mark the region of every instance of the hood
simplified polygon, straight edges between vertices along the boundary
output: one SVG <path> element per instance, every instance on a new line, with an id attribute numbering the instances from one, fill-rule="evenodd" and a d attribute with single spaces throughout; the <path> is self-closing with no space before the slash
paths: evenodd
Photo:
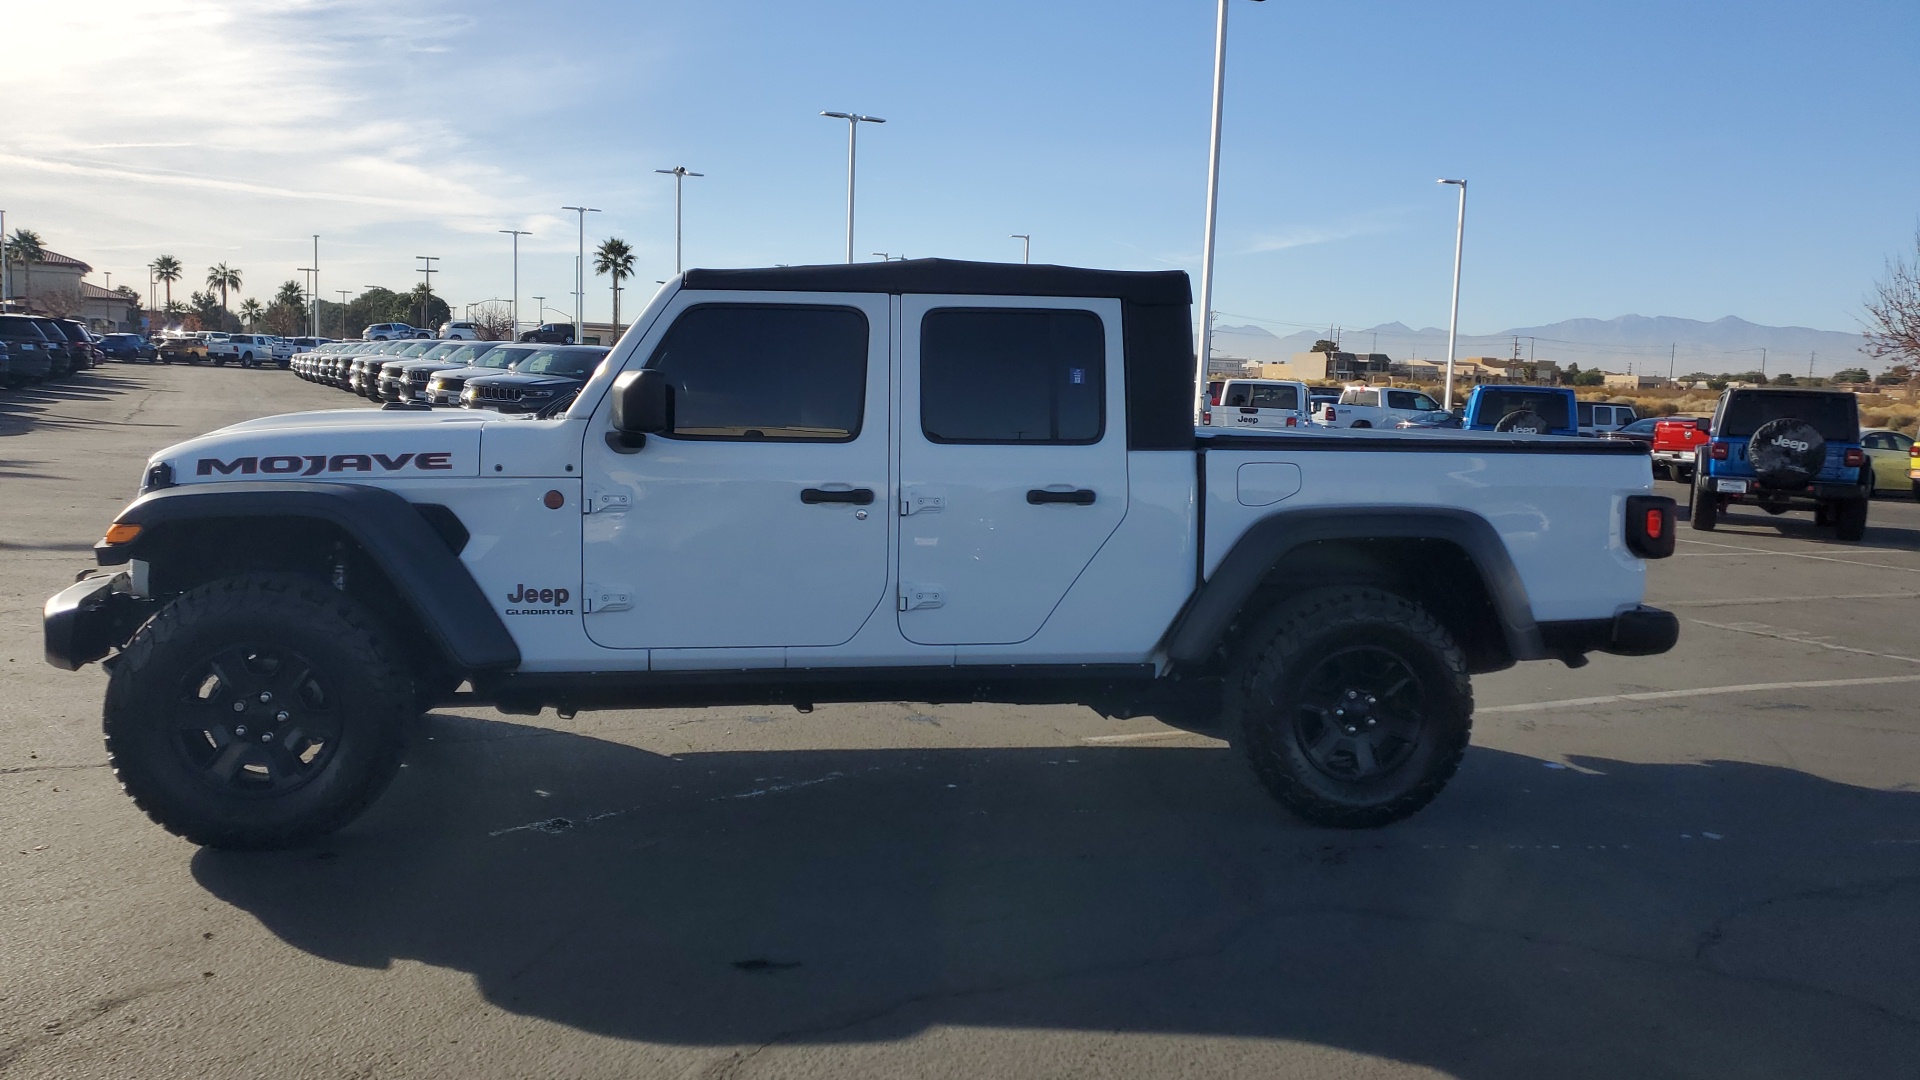
<path id="1" fill-rule="evenodd" d="M 464 366 L 438 371 L 433 373 L 434 378 L 464 381 L 468 379 L 477 378 L 485 376 L 498 376 L 512 374 L 508 368 L 493 368 Z"/>
<path id="2" fill-rule="evenodd" d="M 586 381 L 585 376 L 571 376 L 551 374 L 528 374 L 516 372 L 499 371 L 485 376 L 472 376 L 467 379 L 468 383 L 483 383 L 490 386 L 509 386 L 521 388 L 560 386 L 571 387 L 580 385 Z"/>
<path id="3" fill-rule="evenodd" d="M 368 482 L 382 478 L 413 479 L 478 475 L 481 426 L 491 417 L 475 413 L 346 409 L 266 417 L 231 425 L 169 447 L 150 458 L 149 464 L 168 463 L 178 484 L 274 478 Z"/>

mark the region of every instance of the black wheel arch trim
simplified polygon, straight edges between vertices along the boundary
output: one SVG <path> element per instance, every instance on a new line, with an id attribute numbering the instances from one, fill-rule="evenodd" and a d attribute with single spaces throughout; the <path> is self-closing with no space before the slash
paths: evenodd
<path id="1" fill-rule="evenodd" d="M 1246 530 L 1168 630 L 1167 653 L 1176 664 L 1203 663 L 1225 636 L 1232 621 L 1282 557 L 1305 544 L 1338 540 L 1427 539 L 1453 543 L 1466 553 L 1481 576 L 1499 622 L 1508 654 L 1517 661 L 1552 657 L 1533 615 L 1524 583 L 1497 531 L 1484 518 L 1461 509 L 1380 507 L 1285 511 L 1262 518 Z"/>
<path id="2" fill-rule="evenodd" d="M 121 512 L 115 523 L 141 526 L 141 533 L 128 543 L 95 546 L 96 561 L 103 566 L 120 565 L 145 555 L 167 524 L 206 519 L 267 518 L 319 520 L 336 526 L 352 537 L 386 574 L 400 596 L 451 662 L 468 671 L 517 666 L 521 655 L 506 626 L 457 554 L 467 537 L 457 518 L 444 507 L 429 511 L 386 489 L 354 484 L 301 482 L 237 482 L 173 487 L 144 494 Z"/>

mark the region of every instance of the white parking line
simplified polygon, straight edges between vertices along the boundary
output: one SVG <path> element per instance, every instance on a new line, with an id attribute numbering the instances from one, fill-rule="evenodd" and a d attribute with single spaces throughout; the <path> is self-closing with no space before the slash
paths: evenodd
<path id="1" fill-rule="evenodd" d="M 1476 708 L 1476 715 L 1517 713 L 1620 703 L 1627 703 L 1786 690 L 1835 688 L 1861 686 L 1920 683 L 1920 675 L 1761 683 L 1662 691 L 1640 692 Z"/>
<path id="2" fill-rule="evenodd" d="M 1823 638 L 1808 637 L 1791 630 L 1780 630 L 1760 623 L 1724 624 L 1695 619 L 1694 623 L 1712 628 L 1764 637 L 1800 644 L 1813 646 L 1831 651 L 1856 654 L 1920 664 L 1920 658 L 1879 652 L 1836 644 Z"/>
<path id="3" fill-rule="evenodd" d="M 1816 602 L 1834 600 L 1907 599 L 1920 599 L 1920 593 L 1910 592 L 1880 592 L 1875 593 L 1840 594 L 1823 596 L 1806 596 L 1685 600 L 1660 600 L 1659 607 L 1712 607 Z"/>
<path id="4" fill-rule="evenodd" d="M 1920 567 L 1910 567 L 1864 562 L 1810 554 L 1736 545 L 1722 544 L 1677 537 L 1677 542 L 1719 548 L 1738 553 L 1755 553 L 1773 556 L 1790 557 L 1865 567 L 1913 573 L 1920 573 Z M 1690 553 L 1694 555 L 1707 555 L 1713 553 Z"/>

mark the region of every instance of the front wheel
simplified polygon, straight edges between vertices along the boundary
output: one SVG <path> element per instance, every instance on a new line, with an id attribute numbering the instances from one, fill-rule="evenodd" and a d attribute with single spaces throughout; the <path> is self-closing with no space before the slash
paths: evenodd
<path id="1" fill-rule="evenodd" d="M 1464 656 L 1445 629 L 1416 602 L 1367 586 L 1317 589 L 1282 603 L 1254 631 L 1228 682 L 1227 719 L 1264 787 L 1292 813 L 1314 824 L 1342 828 L 1375 828 L 1405 818 L 1430 803 L 1456 771 L 1471 733 L 1472 696 Z"/>
<path id="2" fill-rule="evenodd" d="M 157 824 L 199 845 L 240 849 L 281 848 L 306 842 L 346 824 L 373 802 L 398 769 L 416 694 L 411 675 L 391 662 L 399 648 L 365 608 L 314 578 L 259 572 L 210 582 L 175 598 L 135 636 L 112 666 L 103 715 L 109 760 L 127 793 Z"/>

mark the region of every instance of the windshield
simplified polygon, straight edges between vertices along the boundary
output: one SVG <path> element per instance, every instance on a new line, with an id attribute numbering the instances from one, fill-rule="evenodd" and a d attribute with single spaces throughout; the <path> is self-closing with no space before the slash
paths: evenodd
<path id="1" fill-rule="evenodd" d="M 1620 429 L 1623 433 L 1652 434 L 1659 420 L 1653 418 L 1649 418 L 1636 421 Z"/>
<path id="2" fill-rule="evenodd" d="M 1574 427 L 1567 399 L 1564 394 L 1549 390 L 1534 391 L 1518 388 L 1505 388 L 1493 390 L 1482 390 L 1476 410 L 1474 424 L 1496 425 L 1503 417 L 1516 412 L 1532 412 L 1541 417 L 1550 428 L 1562 429 Z"/>
<path id="3" fill-rule="evenodd" d="M 492 350 L 478 357 L 473 361 L 472 366 L 480 368 L 504 369 L 533 354 L 536 350 L 525 347 L 507 347 Z"/>
<path id="4" fill-rule="evenodd" d="M 542 374 L 582 378 L 586 378 L 609 350 L 603 349 L 567 347 L 542 350 L 520 363 L 516 370 L 523 374 Z"/>
<path id="5" fill-rule="evenodd" d="M 473 342 L 456 347 L 446 354 L 436 358 L 445 362 L 460 364 L 472 364 L 479 357 L 493 349 L 499 343 L 491 342 Z"/>
<path id="6" fill-rule="evenodd" d="M 451 343 L 446 343 L 431 348 L 420 354 L 421 359 L 445 359 L 460 351 L 460 347 Z"/>
<path id="7" fill-rule="evenodd" d="M 1826 439 L 1845 442 L 1857 441 L 1859 433 L 1858 407 L 1854 395 L 1847 393 L 1811 393 L 1788 391 L 1755 391 L 1729 395 L 1719 427 L 1721 435 L 1736 437 L 1750 436 L 1761 426 L 1775 419 L 1792 418 L 1807 422 Z"/>

